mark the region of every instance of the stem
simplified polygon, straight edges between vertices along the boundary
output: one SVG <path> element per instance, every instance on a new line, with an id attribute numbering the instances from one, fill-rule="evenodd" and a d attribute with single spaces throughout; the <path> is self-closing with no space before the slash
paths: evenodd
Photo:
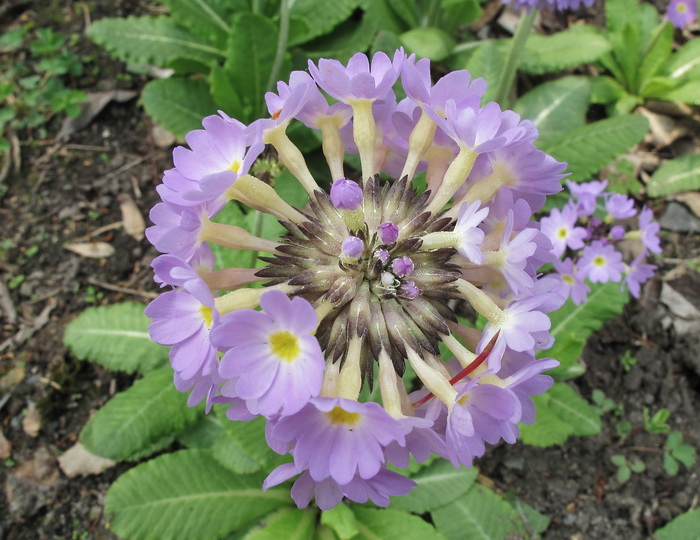
<path id="1" fill-rule="evenodd" d="M 278 78 L 286 50 L 289 32 L 290 17 L 289 0 L 281 0 L 280 7 L 280 22 L 277 45 L 275 56 L 269 78 L 266 87 L 266 92 L 272 91 L 274 83 Z M 262 111 L 260 117 L 264 116 L 266 107 L 263 99 Z"/>
<path id="2" fill-rule="evenodd" d="M 533 25 L 537 12 L 536 8 L 531 8 L 531 10 L 523 15 L 520 20 L 515 34 L 512 39 L 503 70 L 499 79 L 494 99 L 498 103 L 504 108 L 507 108 L 507 98 L 513 83 L 524 47 Z"/>
<path id="3" fill-rule="evenodd" d="M 441 0 L 431 0 L 431 1 L 426 14 L 422 21 L 424 27 L 437 26 L 439 15 L 439 11 L 441 3 Z"/>
<path id="4" fill-rule="evenodd" d="M 256 210 L 252 210 L 257 213 L 255 214 L 254 223 L 252 234 L 255 236 L 260 237 L 262 231 L 263 221 L 263 213 Z M 250 263 L 250 268 L 255 268 L 256 262 L 257 257 L 259 252 L 257 250 L 251 252 Z"/>

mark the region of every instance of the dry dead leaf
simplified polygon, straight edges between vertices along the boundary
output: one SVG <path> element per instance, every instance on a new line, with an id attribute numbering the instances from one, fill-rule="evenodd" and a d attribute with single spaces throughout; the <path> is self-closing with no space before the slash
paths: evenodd
<path id="1" fill-rule="evenodd" d="M 639 107 L 639 112 L 648 119 L 649 123 L 650 135 L 655 146 L 660 147 L 669 146 L 677 139 L 687 134 L 687 129 L 678 123 L 678 121 L 670 116 L 653 112 L 643 107 Z"/>
<path id="2" fill-rule="evenodd" d="M 86 100 L 81 106 L 81 113 L 76 117 L 66 117 L 57 136 L 58 140 L 66 138 L 90 124 L 94 117 L 101 112 L 108 103 L 112 101 L 123 102 L 130 100 L 137 96 L 139 92 L 133 91 L 117 90 L 112 91 L 88 93 Z"/>
<path id="3" fill-rule="evenodd" d="M 0 379 L 0 390 L 5 391 L 20 383 L 24 379 L 25 375 L 25 370 L 23 366 L 16 366 L 11 369 L 4 375 Z"/>
<path id="4" fill-rule="evenodd" d="M 11 455 L 12 444 L 6 439 L 3 432 L 0 428 L 0 459 L 8 459 Z"/>
<path id="5" fill-rule="evenodd" d="M 176 137 L 170 132 L 158 124 L 154 124 L 151 130 L 152 135 L 155 145 L 161 148 L 169 147 L 171 145 L 176 141 Z"/>
<path id="6" fill-rule="evenodd" d="M 34 404 L 30 403 L 27 409 L 27 413 L 22 420 L 22 426 L 25 433 L 31 437 L 37 437 L 41 426 L 41 418 L 38 410 Z"/>
<path id="7" fill-rule="evenodd" d="M 127 234 L 137 240 L 143 240 L 145 228 L 145 222 L 140 211 L 131 197 L 127 195 L 121 194 L 118 198 L 122 215 L 122 220 L 124 229 Z"/>
<path id="8" fill-rule="evenodd" d="M 683 193 L 674 194 L 673 199 L 684 204 L 692 211 L 695 216 L 700 217 L 700 193 L 696 192 L 687 192 Z"/>
<path id="9" fill-rule="evenodd" d="M 109 468 L 113 467 L 116 463 L 115 461 L 91 454 L 82 444 L 78 442 L 58 458 L 60 468 L 67 477 L 72 478 L 79 475 L 92 474 L 98 474 Z"/>
<path id="10" fill-rule="evenodd" d="M 103 258 L 111 256 L 115 253 L 115 249 L 110 244 L 103 242 L 86 242 L 84 243 L 74 243 L 64 244 L 65 248 L 78 254 L 84 257 L 95 258 Z"/>

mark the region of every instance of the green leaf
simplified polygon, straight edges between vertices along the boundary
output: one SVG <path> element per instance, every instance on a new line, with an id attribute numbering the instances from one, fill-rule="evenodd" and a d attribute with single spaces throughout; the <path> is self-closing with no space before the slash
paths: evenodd
<path id="1" fill-rule="evenodd" d="M 563 421 L 569 424 L 573 430 L 572 434 L 585 436 L 592 435 L 599 433 L 601 429 L 601 422 L 599 413 L 590 405 L 588 401 L 578 395 L 572 387 L 565 383 L 555 383 L 547 393 L 548 401 L 547 406 Z"/>
<path id="2" fill-rule="evenodd" d="M 359 533 L 354 539 L 361 540 L 444 540 L 443 536 L 431 525 L 419 517 L 411 514 L 390 509 L 374 509 L 361 506 L 354 506 L 353 510 L 356 516 Z"/>
<path id="3" fill-rule="evenodd" d="M 224 52 L 179 26 L 168 17 L 129 17 L 127 18 L 107 18 L 92 23 L 87 30 L 87 35 L 95 42 L 122 59 L 142 63 L 164 66 L 170 61 L 179 58 L 188 58 L 206 63 L 223 61 Z"/>
<path id="4" fill-rule="evenodd" d="M 440 20 L 442 28 L 449 33 L 453 33 L 461 26 L 470 24 L 478 19 L 482 15 L 483 11 L 478 0 L 443 0 L 441 8 L 442 12 Z"/>
<path id="5" fill-rule="evenodd" d="M 231 9 L 225 0 L 162 0 L 163 4 L 168 8 L 174 21 L 190 30 L 193 34 L 208 42 L 216 44 L 217 48 L 225 48 L 227 37 L 231 30 L 230 21 Z"/>
<path id="6" fill-rule="evenodd" d="M 506 56 L 508 46 L 511 40 L 501 40 L 499 41 L 488 41 L 479 46 L 466 63 L 465 67 L 471 74 L 473 78 L 482 77 L 489 84 L 481 103 L 486 103 L 493 100 L 498 82 Z"/>
<path id="7" fill-rule="evenodd" d="M 434 27 L 424 27 L 412 29 L 400 35 L 399 38 L 404 47 L 406 47 L 408 53 L 416 53 L 417 56 L 431 59 L 433 61 L 441 61 L 449 56 L 454 48 L 455 44 L 454 40 L 447 34 L 443 31 Z"/>
<path id="8" fill-rule="evenodd" d="M 688 444 L 683 444 L 672 450 L 673 457 L 679 461 L 687 467 L 691 467 L 695 464 L 696 458 L 695 448 Z"/>
<path id="9" fill-rule="evenodd" d="M 190 426 L 177 437 L 178 441 L 187 447 L 193 449 L 211 449 L 218 440 L 227 436 L 219 419 L 216 414 L 207 414 L 199 417 L 195 423 Z"/>
<path id="10" fill-rule="evenodd" d="M 685 83 L 674 89 L 670 90 L 658 95 L 659 98 L 670 101 L 676 101 L 692 105 L 700 105 L 700 79 L 696 78 Z"/>
<path id="11" fill-rule="evenodd" d="M 126 390 L 117 394 L 88 421 L 80 435 L 80 439 L 87 449 L 100 456 L 116 460 L 134 460 L 169 445 L 178 433 L 196 421 L 201 410 L 187 407 L 187 395 L 177 391 L 172 383 L 172 370 L 169 366 L 150 372 Z"/>
<path id="12" fill-rule="evenodd" d="M 700 530 L 700 508 L 696 508 L 678 516 L 663 527 L 654 531 L 653 535 L 656 540 L 697 540 L 698 531 Z"/>
<path id="13" fill-rule="evenodd" d="M 654 172 L 649 181 L 647 188 L 650 196 L 655 197 L 659 197 L 679 192 L 700 190 L 700 155 L 685 155 L 666 162 L 658 169 Z"/>
<path id="14" fill-rule="evenodd" d="M 569 299 L 560 309 L 549 314 L 551 322 L 550 334 L 555 338 L 554 344 L 549 350 L 541 352 L 538 356 L 543 357 L 552 357 L 560 361 L 560 366 L 549 372 L 554 377 L 563 370 L 577 363 L 582 353 L 587 339 L 594 331 L 599 329 L 608 320 L 621 313 L 628 300 L 628 294 L 621 291 L 619 283 L 609 282 L 604 284 L 591 284 L 591 291 L 586 302 L 576 305 Z"/>
<path id="15" fill-rule="evenodd" d="M 539 538 L 539 533 L 546 531 L 550 523 L 550 518 L 534 509 L 534 508 L 517 499 L 511 502 L 511 503 L 519 515 L 522 525 L 523 533 L 525 533 L 531 538 Z"/>
<path id="16" fill-rule="evenodd" d="M 290 503 L 289 495 L 286 489 L 276 487 L 263 493 L 261 486 L 264 475 L 237 475 L 218 464 L 207 450 L 185 450 L 164 455 L 140 465 L 126 472 L 110 488 L 105 499 L 105 514 L 112 515 L 111 530 L 121 537 L 132 539 L 156 538 L 162 540 L 186 538 L 190 540 L 206 540 L 219 538 L 252 520 Z"/>
<path id="17" fill-rule="evenodd" d="M 67 326 L 64 335 L 64 344 L 77 358 L 97 363 L 109 369 L 132 373 L 137 371 L 143 373 L 167 363 L 168 349 L 151 341 L 147 328 L 149 320 L 144 314 L 144 305 L 135 303 L 126 302 L 109 306 L 88 308 Z"/>
<path id="18" fill-rule="evenodd" d="M 540 74 L 558 71 L 588 63 L 594 62 L 610 50 L 611 46 L 607 39 L 594 28 L 584 25 L 576 25 L 570 29 L 547 36 L 538 34 L 532 34 L 528 37 L 522 57 L 521 69 L 532 74 Z"/>
<path id="19" fill-rule="evenodd" d="M 636 115 L 627 115 L 602 120 L 572 130 L 540 148 L 560 161 L 568 162 L 571 173 L 570 180 L 580 181 L 588 178 L 623 153 L 642 140 L 648 128 L 648 121 L 643 117 Z"/>
<path id="20" fill-rule="evenodd" d="M 533 446 L 544 447 L 563 443 L 571 435 L 590 435 L 600 433 L 601 423 L 599 413 L 587 401 L 576 394 L 573 388 L 564 383 L 555 383 L 547 393 L 533 398 L 537 411 L 537 417 L 533 426 L 521 425 L 522 441 Z"/>
<path id="21" fill-rule="evenodd" d="M 190 131 L 201 128 L 202 119 L 206 116 L 216 113 L 217 107 L 210 95 L 207 82 L 202 80 L 180 78 L 173 78 L 156 80 L 149 82 L 144 89 L 141 100 L 146 112 L 150 115 L 163 127 L 181 139 Z"/>
<path id="22" fill-rule="evenodd" d="M 617 469 L 616 477 L 619 483 L 624 483 L 628 481 L 631 477 L 632 470 L 626 465 L 623 465 Z"/>
<path id="23" fill-rule="evenodd" d="M 665 67 L 664 71 L 670 78 L 674 79 L 689 78 L 700 75 L 700 40 L 696 39 L 692 39 L 671 56 L 671 60 Z"/>
<path id="24" fill-rule="evenodd" d="M 532 120 L 539 131 L 539 142 L 543 144 L 574 128 L 584 125 L 588 105 L 591 86 L 586 77 L 570 76 L 541 84 L 518 99 L 513 108 L 517 112 L 525 118 Z"/>
<path id="25" fill-rule="evenodd" d="M 517 513 L 512 506 L 492 491 L 476 483 L 464 497 L 459 498 L 448 505 L 431 512 L 433 521 L 440 532 L 451 540 L 502 540 L 511 532 L 515 532 L 519 526 Z"/>
<path id="26" fill-rule="evenodd" d="M 678 463 L 671 454 L 665 453 L 663 457 L 663 466 L 666 473 L 671 476 L 674 476 L 678 474 L 680 468 Z"/>
<path id="27" fill-rule="evenodd" d="M 233 118 L 243 118 L 247 114 L 243 103 L 234 89 L 235 83 L 231 76 L 222 66 L 216 64 L 212 66 L 209 75 L 209 82 L 211 94 L 217 106 Z"/>
<path id="28" fill-rule="evenodd" d="M 359 50 L 366 50 L 373 41 L 378 29 L 378 21 L 383 19 L 373 18 L 366 12 L 361 21 L 349 19 L 336 27 L 331 33 L 315 39 L 305 44 L 305 53 L 307 57 L 315 61 L 321 58 L 334 58 L 344 63 Z M 370 7 L 384 5 L 377 0 L 372 0 Z"/>
<path id="29" fill-rule="evenodd" d="M 356 519 L 355 515 L 350 507 L 341 503 L 334 508 L 329 510 L 323 511 L 321 515 L 321 523 L 329 527 L 333 530 L 340 540 L 347 540 L 357 535 L 358 531 Z"/>
<path id="30" fill-rule="evenodd" d="M 604 104 L 608 104 L 616 101 L 623 97 L 626 93 L 625 89 L 613 78 L 606 76 L 592 76 L 588 78 L 591 84 L 591 95 L 590 99 L 591 103 Z"/>
<path id="31" fill-rule="evenodd" d="M 607 0 L 604 4 L 606 19 L 606 25 L 610 32 L 614 32 L 621 30 L 626 23 L 636 23 L 639 19 L 638 3 L 637 0 Z"/>
<path id="32" fill-rule="evenodd" d="M 249 473 L 258 471 L 272 458 L 278 456 L 267 445 L 265 441 L 265 420 L 262 416 L 247 422 L 229 420 L 226 416 L 226 407 L 217 408 L 217 416 L 222 425 L 225 436 L 216 440 L 212 447 L 212 456 L 224 466 L 237 473 Z"/>
<path id="33" fill-rule="evenodd" d="M 306 540 L 311 538 L 316 522 L 317 511 L 311 510 L 289 509 L 284 508 L 266 516 L 256 526 L 245 534 L 245 540 Z"/>
<path id="34" fill-rule="evenodd" d="M 278 28 L 264 16 L 250 13 L 242 13 L 235 17 L 232 31 L 229 38 L 226 61 L 224 67 L 230 80 L 233 84 L 231 90 L 239 97 L 246 115 L 239 120 L 246 122 L 256 119 L 262 111 L 264 97 L 271 74 L 276 51 Z M 289 70 L 284 65 L 282 71 Z"/>
<path id="35" fill-rule="evenodd" d="M 299 17 L 306 21 L 310 32 L 304 36 L 304 41 L 308 41 L 314 38 L 328 33 L 336 26 L 347 19 L 360 4 L 360 0 L 335 0 L 332 2 L 319 2 L 316 0 L 296 0 L 293 4 L 290 11 L 291 15 Z"/>
<path id="36" fill-rule="evenodd" d="M 526 444 L 537 447 L 547 447 L 564 443 L 573 432 L 573 427 L 559 418 L 548 406 L 549 400 L 546 393 L 532 398 L 537 410 L 535 423 L 531 425 L 520 425 L 521 429 L 521 433 L 520 440 Z"/>
<path id="37" fill-rule="evenodd" d="M 449 503 L 465 494 L 470 489 L 478 474 L 478 470 L 473 467 L 457 469 L 447 460 L 440 460 L 410 477 L 419 484 L 410 494 L 392 499 L 391 508 L 408 511 L 420 514 L 436 509 Z"/>
<path id="38" fill-rule="evenodd" d="M 673 26 L 669 23 L 664 23 L 655 29 L 653 37 L 649 47 L 643 57 L 642 64 L 639 69 L 640 75 L 640 86 L 643 86 L 644 82 L 655 75 L 669 59 L 672 50 L 673 32 Z"/>

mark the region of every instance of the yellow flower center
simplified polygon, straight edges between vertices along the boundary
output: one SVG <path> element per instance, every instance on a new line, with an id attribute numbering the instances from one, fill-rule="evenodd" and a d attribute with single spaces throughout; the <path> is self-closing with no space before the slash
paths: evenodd
<path id="1" fill-rule="evenodd" d="M 351 413 L 346 411 L 340 407 L 336 407 L 329 412 L 325 413 L 326 416 L 332 424 L 343 424 L 349 427 L 354 427 L 360 420 L 362 415 L 358 413 Z"/>
<path id="2" fill-rule="evenodd" d="M 600 256 L 596 256 L 593 261 L 593 264 L 600 267 L 605 265 L 605 257 L 598 255 Z"/>
<path id="3" fill-rule="evenodd" d="M 575 282 L 574 278 L 572 276 L 568 275 L 563 275 L 562 278 L 566 283 L 570 284 L 574 284 Z"/>
<path id="4" fill-rule="evenodd" d="M 212 312 L 212 308 L 202 305 L 200 308 L 200 312 L 206 326 L 209 328 L 211 327 L 213 321 Z"/>
<path id="5" fill-rule="evenodd" d="M 687 11 L 687 7 L 686 4 L 682 3 L 681 3 L 676 6 L 677 13 L 684 13 Z"/>
<path id="6" fill-rule="evenodd" d="M 228 169 L 226 169 L 232 171 L 237 174 L 241 166 L 241 161 L 237 159 L 234 159 Z"/>
<path id="7" fill-rule="evenodd" d="M 297 358 L 300 352 L 299 342 L 298 338 L 287 331 L 280 331 L 271 334 L 269 340 L 272 352 L 272 353 L 286 362 L 292 362 Z"/>
<path id="8" fill-rule="evenodd" d="M 557 234 L 558 237 L 562 239 L 565 239 L 567 236 L 567 229 L 562 227 L 563 228 L 558 229 Z"/>

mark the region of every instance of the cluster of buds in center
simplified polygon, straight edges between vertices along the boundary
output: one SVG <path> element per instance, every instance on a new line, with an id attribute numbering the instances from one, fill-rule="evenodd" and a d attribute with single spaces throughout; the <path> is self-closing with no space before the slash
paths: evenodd
<path id="1" fill-rule="evenodd" d="M 163 201 L 153 208 L 148 238 L 162 254 L 153 263 L 157 281 L 172 287 L 149 305 L 151 337 L 168 346 L 177 389 L 191 392 L 190 403 L 226 403 L 228 417 L 237 422 L 264 415 L 268 445 L 277 452 L 291 454 L 293 461 L 276 469 L 265 482 L 266 489 L 299 474 L 291 494 L 301 508 L 315 498 L 321 509 L 334 507 L 343 498 L 387 506 L 390 495 L 406 494 L 415 483 L 388 468 L 389 463 L 404 468 L 412 457 L 422 463 L 433 453 L 467 466 L 485 451 L 485 443 L 517 440 L 518 424 L 534 421 L 533 395 L 544 392 L 553 381 L 540 373 L 557 365 L 555 359 L 535 359 L 535 351 L 551 346 L 547 313 L 564 303 L 554 290 L 559 280 L 537 275 L 541 264 L 554 261 L 551 242 L 531 218 L 549 194 L 559 191 L 565 166 L 533 147 L 537 133 L 532 123 L 494 103 L 480 104 L 486 83 L 464 71 L 453 72 L 432 84 L 429 61 L 407 57 L 401 49 L 391 58 L 382 53 L 353 56 L 346 65 L 325 58 L 277 85 L 278 92 L 265 95 L 271 116 L 246 126 L 222 113 L 203 119 L 204 129 L 188 133 L 187 144 L 174 150 L 175 168 L 166 172 L 159 192 Z M 251 174 L 251 166 L 267 144 L 273 147 L 282 163 L 308 192 L 308 204 L 293 208 L 269 185 Z M 241 204 L 276 217 L 288 232 L 276 240 L 262 239 L 241 228 L 212 221 L 225 204 Z M 285 131 L 293 120 L 319 131 L 329 172 L 323 190 Z M 266 253 L 264 269 L 214 268 L 210 242 L 232 249 Z M 465 301 L 487 321 L 482 331 L 462 323 L 454 310 Z M 361 172 L 345 171 L 345 153 L 358 154 Z M 360 396 L 378 386 L 382 405 Z M 397 102 L 394 87 L 400 79 L 407 97 Z M 441 345 L 453 358 L 449 362 L 440 358 Z M 263 288 L 246 287 L 261 280 Z"/>

